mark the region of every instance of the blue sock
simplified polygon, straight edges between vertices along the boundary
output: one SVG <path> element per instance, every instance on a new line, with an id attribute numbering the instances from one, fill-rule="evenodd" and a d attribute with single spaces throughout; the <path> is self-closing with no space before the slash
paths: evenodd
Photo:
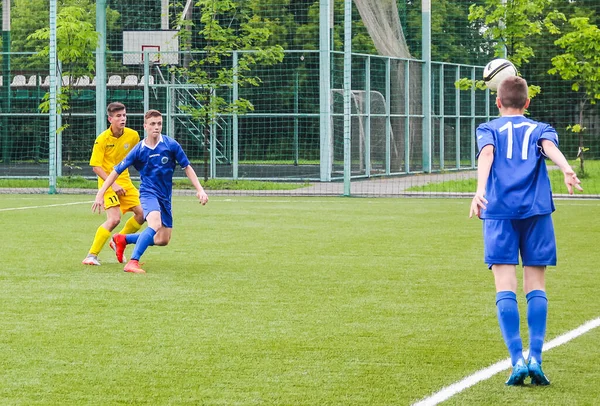
<path id="1" fill-rule="evenodd" d="M 502 291 L 497 293 L 496 297 L 497 313 L 501 331 L 506 345 L 509 351 L 511 357 L 512 365 L 515 365 L 518 360 L 523 357 L 522 352 L 523 349 L 522 342 L 519 331 L 520 321 L 517 301 L 515 292 L 509 291 Z"/>
<path id="2" fill-rule="evenodd" d="M 137 241 L 140 235 L 140 233 L 135 233 L 137 234 L 129 234 L 125 236 L 125 241 L 126 239 L 127 244 L 133 244 L 137 243 Z"/>
<path id="3" fill-rule="evenodd" d="M 527 303 L 527 316 L 530 341 L 530 357 L 535 358 L 540 364 L 542 361 L 542 349 L 545 336 L 547 316 L 548 304 L 546 293 L 541 290 L 533 290 L 526 295 Z"/>
<path id="4" fill-rule="evenodd" d="M 131 258 L 133 260 L 139 260 L 149 245 L 150 246 L 155 245 L 153 240 L 156 232 L 153 228 L 148 227 L 141 233 L 140 233 L 133 251 Z"/>

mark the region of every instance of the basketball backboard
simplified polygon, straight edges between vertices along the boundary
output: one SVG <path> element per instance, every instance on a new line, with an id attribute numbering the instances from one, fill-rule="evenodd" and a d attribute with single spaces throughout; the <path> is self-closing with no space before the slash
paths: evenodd
<path id="1" fill-rule="evenodd" d="M 178 31 L 172 30 L 158 30 L 154 31 L 123 31 L 123 65 L 138 65 L 144 63 L 144 56 L 146 51 L 151 62 L 159 64 L 175 65 L 179 65 L 179 50 Z"/>

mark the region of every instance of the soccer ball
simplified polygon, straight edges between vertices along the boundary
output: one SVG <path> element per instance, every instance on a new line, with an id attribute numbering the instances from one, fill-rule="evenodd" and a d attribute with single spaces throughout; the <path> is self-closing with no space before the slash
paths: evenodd
<path id="1" fill-rule="evenodd" d="M 517 75 L 517 70 L 515 66 L 509 61 L 505 59 L 494 59 L 487 64 L 484 68 L 483 73 L 483 79 L 487 87 L 491 90 L 496 91 L 500 83 L 505 79 L 509 77 Z"/>

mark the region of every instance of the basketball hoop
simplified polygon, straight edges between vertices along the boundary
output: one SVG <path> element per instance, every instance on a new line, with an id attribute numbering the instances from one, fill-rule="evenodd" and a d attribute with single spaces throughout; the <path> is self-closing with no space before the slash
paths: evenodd
<path id="1" fill-rule="evenodd" d="M 160 30 L 156 31 L 123 31 L 123 65 L 139 65 L 144 63 L 145 54 L 147 55 L 150 62 L 154 64 L 165 65 L 179 65 L 179 50 L 178 31 L 172 30 Z"/>

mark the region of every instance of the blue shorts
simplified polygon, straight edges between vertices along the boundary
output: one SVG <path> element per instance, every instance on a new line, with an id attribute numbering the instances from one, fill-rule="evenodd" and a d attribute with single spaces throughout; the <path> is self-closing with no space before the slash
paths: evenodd
<path id="1" fill-rule="evenodd" d="M 144 193 L 140 193 L 140 199 L 141 205 L 143 209 L 144 218 L 145 220 L 150 212 L 155 211 L 159 211 L 161 214 L 161 221 L 163 226 L 169 228 L 173 228 L 173 220 L 170 200 L 159 200 L 156 196 Z"/>
<path id="2" fill-rule="evenodd" d="M 495 264 L 502 265 L 519 265 L 519 252 L 521 257 L 523 266 L 556 266 L 557 259 L 555 235 L 551 215 L 547 214 L 516 220 L 506 220 L 484 219 L 483 224 L 484 246 L 484 260 L 490 266 Z"/>

